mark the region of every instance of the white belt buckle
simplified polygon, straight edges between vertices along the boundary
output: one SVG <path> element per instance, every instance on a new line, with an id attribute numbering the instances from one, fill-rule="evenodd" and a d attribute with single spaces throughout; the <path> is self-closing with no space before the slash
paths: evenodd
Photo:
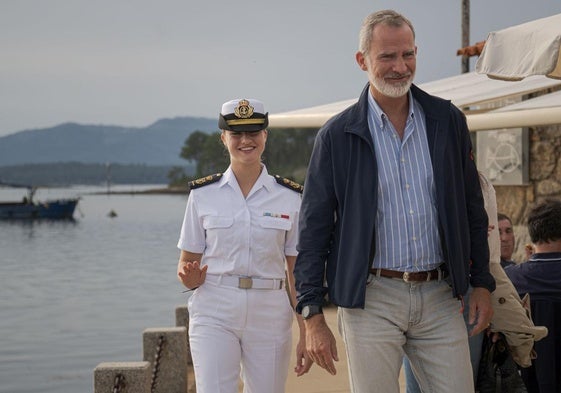
<path id="1" fill-rule="evenodd" d="M 251 289 L 253 286 L 253 281 L 251 277 L 239 277 L 238 288 L 245 289 Z"/>
<path id="2" fill-rule="evenodd" d="M 409 282 L 409 272 L 404 272 L 403 275 L 402 279 L 406 282 Z"/>

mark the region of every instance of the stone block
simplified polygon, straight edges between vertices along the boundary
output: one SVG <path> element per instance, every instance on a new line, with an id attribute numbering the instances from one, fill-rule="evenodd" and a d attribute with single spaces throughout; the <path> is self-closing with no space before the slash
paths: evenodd
<path id="1" fill-rule="evenodd" d="M 140 362 L 108 362 L 100 363 L 94 370 L 94 393 L 116 392 L 125 393 L 150 393 L 151 370 L 150 363 L 146 361 Z"/>
<path id="2" fill-rule="evenodd" d="M 144 330 L 143 335 L 143 360 L 150 362 L 151 372 L 151 391 L 154 393 L 187 393 L 187 340 L 186 327 L 174 327 L 172 328 L 152 328 Z"/>

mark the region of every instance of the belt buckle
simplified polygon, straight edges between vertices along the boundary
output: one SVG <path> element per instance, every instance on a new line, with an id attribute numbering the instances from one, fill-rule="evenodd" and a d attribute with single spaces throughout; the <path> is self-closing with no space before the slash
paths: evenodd
<path id="1" fill-rule="evenodd" d="M 404 281 L 405 282 L 410 282 L 409 279 L 410 272 L 404 272 L 402 278 Z"/>
<path id="2" fill-rule="evenodd" d="M 251 277 L 239 277 L 239 279 L 238 288 L 245 289 L 251 289 L 253 284 L 253 281 Z"/>

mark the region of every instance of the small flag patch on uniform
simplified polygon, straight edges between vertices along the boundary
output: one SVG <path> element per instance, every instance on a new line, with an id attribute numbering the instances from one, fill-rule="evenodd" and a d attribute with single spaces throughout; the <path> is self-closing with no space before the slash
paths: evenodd
<path id="1" fill-rule="evenodd" d="M 286 219 L 290 219 L 290 216 L 286 214 L 274 213 L 268 212 L 264 212 L 263 215 L 264 216 L 280 218 Z"/>

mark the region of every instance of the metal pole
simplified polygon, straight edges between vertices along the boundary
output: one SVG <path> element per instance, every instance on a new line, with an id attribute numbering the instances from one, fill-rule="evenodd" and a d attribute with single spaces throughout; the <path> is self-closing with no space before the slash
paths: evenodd
<path id="1" fill-rule="evenodd" d="M 107 194 L 110 194 L 111 180 L 111 164 L 110 162 L 106 162 L 106 182 Z"/>
<path id="2" fill-rule="evenodd" d="M 470 0 L 462 0 L 462 49 L 470 45 Z M 463 55 L 462 58 L 462 63 L 461 72 L 466 73 L 470 71 L 469 56 Z"/>

